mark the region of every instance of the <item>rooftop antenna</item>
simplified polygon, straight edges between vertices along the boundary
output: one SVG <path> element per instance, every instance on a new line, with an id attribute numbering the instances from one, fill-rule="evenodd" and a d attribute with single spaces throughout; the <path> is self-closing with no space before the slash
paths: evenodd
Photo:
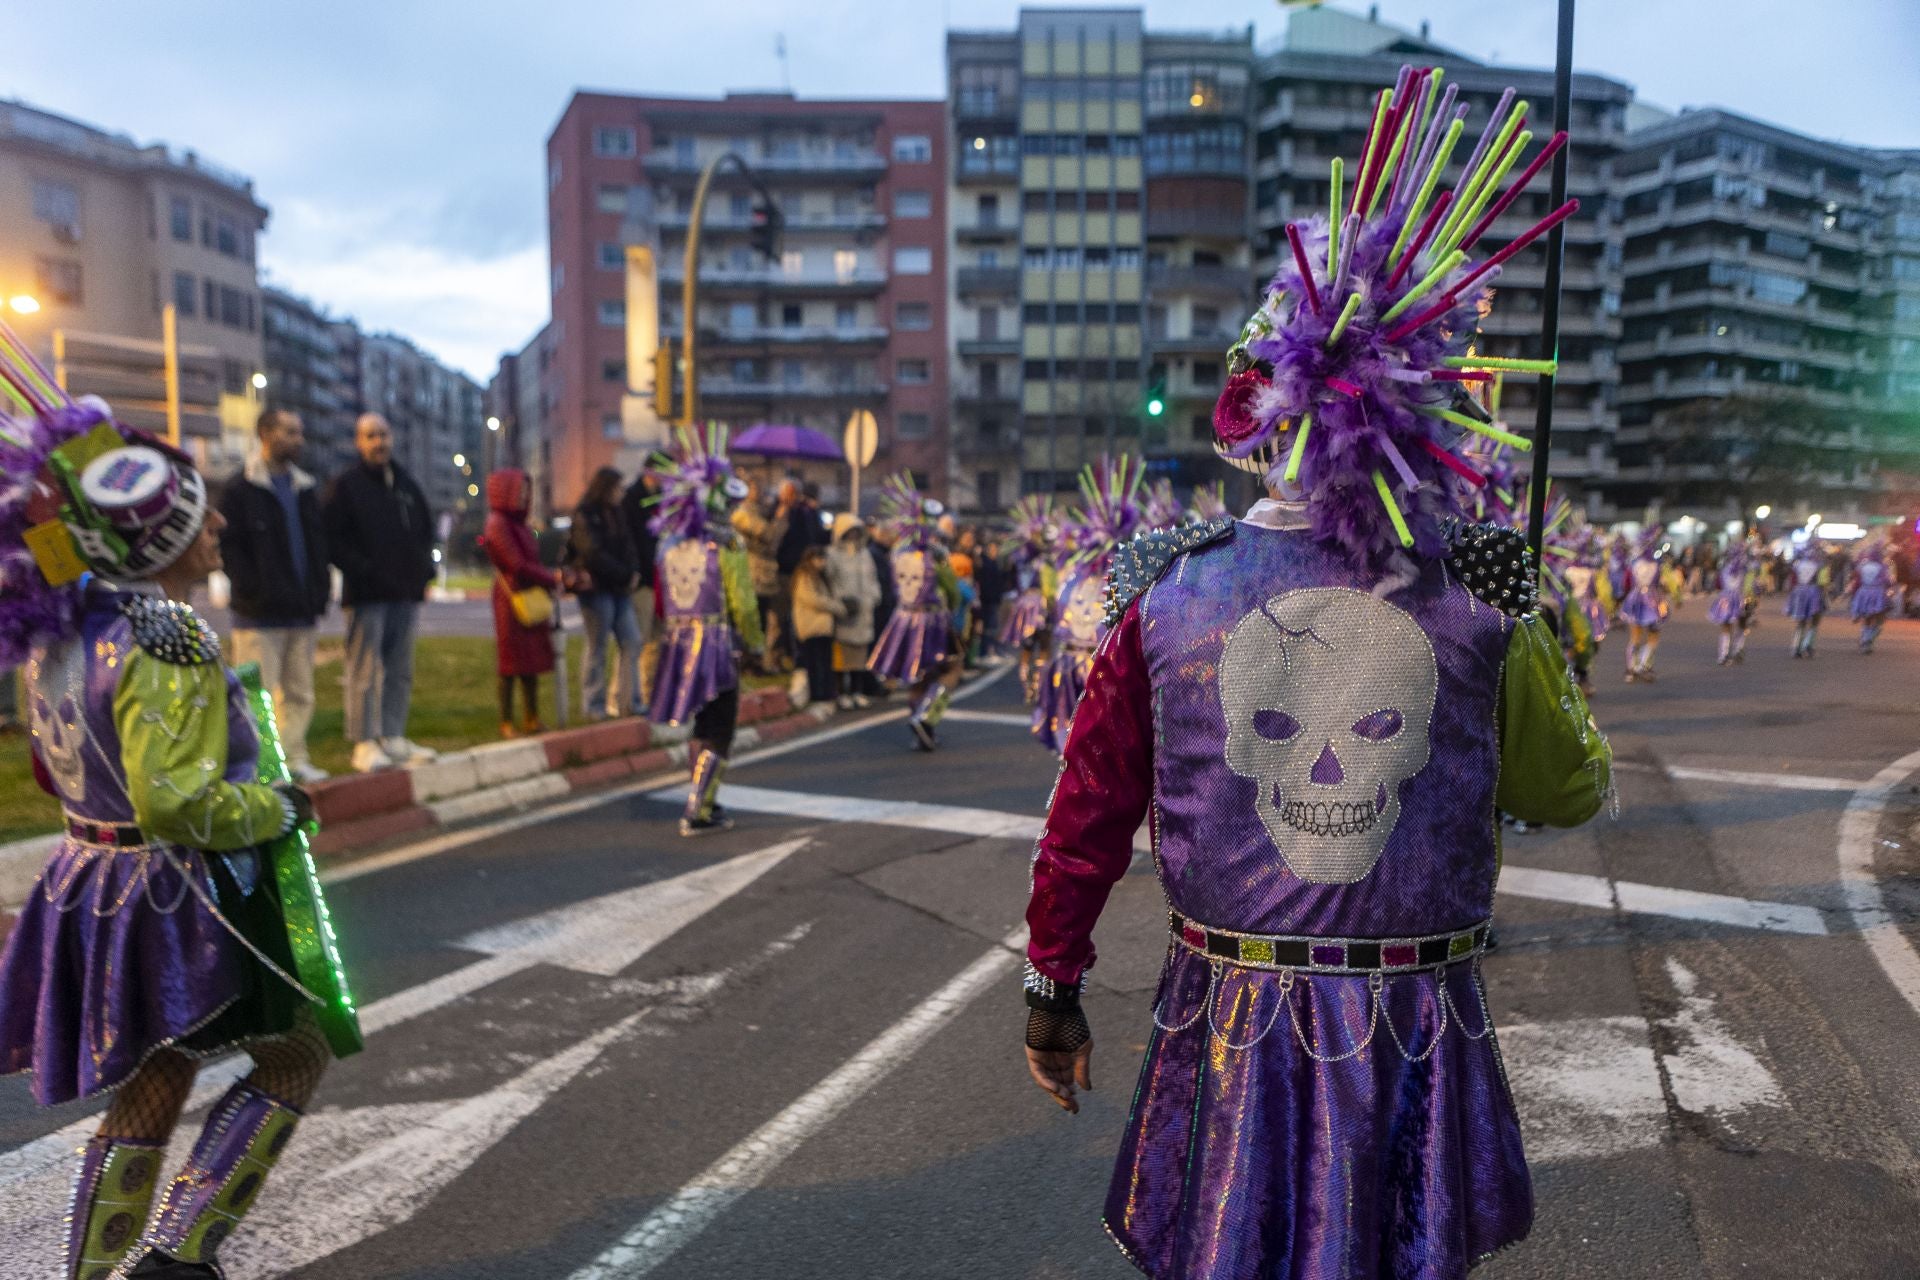
<path id="1" fill-rule="evenodd" d="M 782 89 L 790 93 L 791 85 L 786 42 L 784 32 L 777 32 L 775 39 L 775 52 L 780 64 Z"/>

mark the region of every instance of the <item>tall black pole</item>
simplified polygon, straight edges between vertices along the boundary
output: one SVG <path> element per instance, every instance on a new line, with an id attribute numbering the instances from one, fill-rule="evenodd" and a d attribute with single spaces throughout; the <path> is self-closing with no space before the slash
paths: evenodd
<path id="1" fill-rule="evenodd" d="M 1528 539 L 1537 564 L 1541 564 L 1549 470 L 1555 377 L 1540 378 L 1534 440 L 1529 509 Z M 1550 229 L 1547 237 L 1543 337 L 1546 358 L 1557 359 L 1566 218 Z M 1570 131 L 1572 60 L 1575 0 L 1559 0 L 1554 96 L 1554 131 Z M 1566 201 L 1569 156 L 1573 148 L 1570 135 L 1568 145 L 1561 147 L 1552 160 L 1550 208 L 1559 209 Z"/>

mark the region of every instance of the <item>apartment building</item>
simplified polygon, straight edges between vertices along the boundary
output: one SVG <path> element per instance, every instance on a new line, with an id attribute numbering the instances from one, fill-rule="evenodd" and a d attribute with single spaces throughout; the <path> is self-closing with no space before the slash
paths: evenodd
<path id="1" fill-rule="evenodd" d="M 1328 8 L 1294 13 L 1282 47 L 1260 58 L 1256 72 L 1258 100 L 1254 171 L 1256 242 L 1260 271 L 1270 276 L 1286 247 L 1285 224 L 1326 209 L 1330 198 L 1330 161 L 1338 155 L 1351 167 L 1365 140 L 1377 93 L 1394 82 L 1401 64 L 1439 65 L 1473 111 L 1467 122 L 1475 137 L 1508 85 L 1533 106 L 1529 124 L 1541 144 L 1551 132 L 1553 83 L 1551 71 L 1489 65 L 1438 45 L 1420 34 Z M 1560 322 L 1560 374 L 1554 386 L 1552 473 L 1600 520 L 1620 513 L 1613 486 L 1622 376 L 1615 354 L 1622 335 L 1623 235 L 1614 187 L 1619 158 L 1626 144 L 1630 86 L 1599 75 L 1574 75 L 1568 189 L 1582 207 L 1567 223 Z M 1489 355 L 1537 358 L 1547 354 L 1540 348 L 1545 275 L 1545 239 L 1504 265 L 1495 306 L 1483 325 L 1478 349 Z M 1549 185 L 1544 174 L 1491 227 L 1479 248 L 1495 252 L 1550 211 Z M 1504 385 L 1502 412 L 1518 429 L 1530 429 L 1537 411 L 1537 386 L 1531 379 L 1511 378 Z M 1186 366 L 1197 391 L 1218 365 Z M 1463 145 L 1445 182 L 1456 180 L 1471 148 Z"/>
<path id="2" fill-rule="evenodd" d="M 302 420 L 306 442 L 302 465 L 318 477 L 331 477 L 356 458 L 354 439 L 358 377 L 358 343 L 352 340 L 352 324 L 333 318 L 312 301 L 270 286 L 261 292 L 266 383 L 263 397 L 265 405 L 298 413 Z"/>
<path id="3" fill-rule="evenodd" d="M 742 426 L 765 421 L 812 426 L 836 440 L 854 410 L 871 410 L 879 421 L 881 446 L 870 475 L 908 469 L 935 494 L 947 495 L 946 142 L 941 101 L 806 101 L 784 92 L 738 93 L 715 99 L 672 99 L 596 93 L 576 93 L 547 142 L 553 302 L 548 376 L 549 498 L 560 507 L 574 502 L 597 466 L 612 464 L 631 472 L 659 440 L 642 438 L 621 411 L 630 388 L 625 250 L 635 244 L 654 250 L 660 335 L 683 350 L 686 325 L 694 325 L 700 417 Z M 730 153 L 751 171 L 725 166 L 715 175 L 700 238 L 697 316 L 681 315 L 686 251 L 695 189 L 711 161 Z M 785 220 L 775 262 L 755 251 L 757 190 L 765 189 Z"/>
<path id="4" fill-rule="evenodd" d="M 263 370 L 262 303 L 256 263 L 257 239 L 269 216 L 249 180 L 189 150 L 134 139 L 15 101 L 0 101 L 0 297 L 6 321 L 51 362 L 57 333 L 71 349 L 65 370 L 71 391 L 102 393 L 130 424 L 160 433 L 166 426 L 159 371 L 163 305 L 175 305 L 183 370 L 182 438 L 216 476 L 232 468 L 243 457 L 257 403 L 253 378 Z"/>
<path id="5" fill-rule="evenodd" d="M 1019 494 L 1069 489 L 1079 468 L 1103 454 L 1131 450 L 1162 471 L 1179 472 L 1208 449 L 1146 411 L 1150 387 L 1166 380 L 1167 360 L 1193 347 L 1196 323 L 1211 342 L 1253 298 L 1248 239 L 1248 99 L 1253 54 L 1251 28 L 1220 34 L 1147 31 L 1139 9 L 1025 9 L 1013 31 L 952 31 L 947 42 L 952 168 L 951 218 L 955 500 L 963 509 L 998 510 Z"/>
<path id="6" fill-rule="evenodd" d="M 398 334 L 363 334 L 347 345 L 354 355 L 353 413 L 377 412 L 387 420 L 394 434 L 394 460 L 407 469 L 422 486 L 432 510 L 440 517 L 483 511 L 485 429 L 481 387 L 465 374 L 447 367 Z"/>

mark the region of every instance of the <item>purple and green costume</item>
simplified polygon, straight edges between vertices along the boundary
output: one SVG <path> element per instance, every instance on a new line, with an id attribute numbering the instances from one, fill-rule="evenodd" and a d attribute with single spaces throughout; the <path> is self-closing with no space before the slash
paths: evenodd
<path id="1" fill-rule="evenodd" d="M 942 576 L 952 574 L 933 542 L 930 530 L 905 533 L 890 555 L 890 566 L 899 604 L 875 644 L 869 667 L 875 674 L 912 685 L 941 673 L 954 654 L 952 616 L 943 587 Z"/>
<path id="2" fill-rule="evenodd" d="M 1795 558 L 1790 567 L 1791 584 L 1787 596 L 1785 611 L 1788 617 L 1802 624 L 1817 622 L 1825 612 L 1827 603 L 1826 594 L 1828 574 L 1823 558 L 1814 549 Z"/>
<path id="3" fill-rule="evenodd" d="M 655 723 L 678 725 L 692 721 L 703 708 L 739 685 L 735 618 L 757 618 L 757 610 L 751 603 L 751 585 L 742 566 L 732 564 L 731 548 L 723 549 L 715 537 L 703 531 L 668 538 L 658 552 L 656 581 L 666 633 L 648 714 Z M 738 600 L 744 591 L 747 604 Z"/>

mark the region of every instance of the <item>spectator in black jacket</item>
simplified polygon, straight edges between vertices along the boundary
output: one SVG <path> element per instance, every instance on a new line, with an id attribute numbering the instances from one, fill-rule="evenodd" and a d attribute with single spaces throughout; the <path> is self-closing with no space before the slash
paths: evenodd
<path id="1" fill-rule="evenodd" d="M 619 503 L 623 478 L 615 468 L 603 466 L 595 473 L 572 517 L 568 558 L 583 585 L 576 589 L 588 643 L 582 674 L 582 716 L 589 722 L 643 711 L 639 701 L 639 666 L 640 636 L 631 596 L 640 583 L 636 555 L 625 514 Z M 609 637 L 615 641 L 618 653 L 610 690 L 607 669 Z"/>
<path id="2" fill-rule="evenodd" d="M 655 592 L 659 538 L 650 527 L 656 509 L 648 503 L 659 493 L 659 480 L 652 472 L 644 470 L 621 498 L 621 509 L 634 550 L 639 585 L 630 595 L 640 640 L 638 704 L 643 710 L 650 700 L 663 637 L 663 627 Z"/>
<path id="3" fill-rule="evenodd" d="M 297 782 L 313 783 L 328 775 L 310 762 L 306 740 L 314 706 L 314 666 L 316 623 L 326 610 L 331 592 L 331 574 L 315 479 L 295 464 L 304 446 L 303 421 L 289 410 L 268 408 L 256 419 L 257 450 L 225 491 L 219 507 L 227 523 L 220 536 L 226 575 L 231 583 L 232 661 L 258 663 L 263 685 L 271 691 L 288 764 Z"/>
<path id="4" fill-rule="evenodd" d="M 418 484 L 392 460 L 392 430 L 380 414 L 366 412 L 355 423 L 359 461 L 334 478 L 321 509 L 329 556 L 343 574 L 342 602 L 347 616 L 345 730 L 353 746 L 353 768 L 365 772 L 433 758 L 438 754 L 405 738 L 413 675 L 413 649 L 419 607 L 433 576 L 434 529 L 428 504 Z"/>

